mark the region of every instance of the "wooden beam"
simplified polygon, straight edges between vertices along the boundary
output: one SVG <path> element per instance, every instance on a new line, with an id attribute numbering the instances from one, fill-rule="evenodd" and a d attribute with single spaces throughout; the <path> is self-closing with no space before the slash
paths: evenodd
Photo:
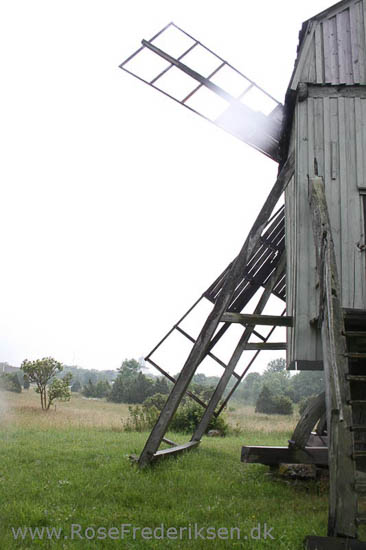
<path id="1" fill-rule="evenodd" d="M 355 539 L 335 537 L 330 537 L 308 536 L 305 540 L 305 550 L 366 550 L 366 542 L 362 542 Z"/>
<path id="2" fill-rule="evenodd" d="M 291 327 L 293 324 L 293 318 L 288 316 L 276 316 L 264 315 L 246 314 L 227 312 L 221 317 L 223 322 L 235 323 L 239 323 L 245 325 L 261 325 L 276 326 Z"/>
<path id="3" fill-rule="evenodd" d="M 258 242 L 279 199 L 285 190 L 294 172 L 295 163 L 293 152 L 282 169 L 259 214 L 239 254 L 232 264 L 216 302 L 193 346 L 189 355 L 151 433 L 139 458 L 139 466 L 144 467 L 150 463 L 159 446 L 184 394 L 188 387 L 199 364 L 207 354 L 211 341 L 223 315 L 227 310 L 238 283 L 255 247 Z"/>
<path id="4" fill-rule="evenodd" d="M 326 410 L 325 397 L 325 392 L 322 392 L 307 405 L 295 429 L 291 438 L 291 446 L 303 449 L 307 444 L 312 431 L 316 424 L 320 419 Z"/>
<path id="5" fill-rule="evenodd" d="M 299 449 L 286 447 L 252 446 L 243 446 L 242 448 L 241 461 L 248 463 L 259 463 L 267 465 L 276 465 L 282 463 L 289 464 L 293 464 L 297 463 L 302 464 L 311 464 L 328 465 L 328 451 L 327 447 L 307 447 L 304 449 Z"/>
<path id="6" fill-rule="evenodd" d="M 320 371 L 324 370 L 324 368 L 323 361 L 316 361 L 300 360 L 296 360 L 291 362 L 290 362 L 289 366 L 287 370 L 309 371 Z"/>
<path id="7" fill-rule="evenodd" d="M 246 344 L 245 349 L 246 350 L 259 350 L 263 351 L 268 350 L 286 350 L 288 345 L 284 342 L 279 342 L 281 343 L 275 342 L 264 343 L 262 342 L 256 342 L 254 343 L 250 343 Z"/>

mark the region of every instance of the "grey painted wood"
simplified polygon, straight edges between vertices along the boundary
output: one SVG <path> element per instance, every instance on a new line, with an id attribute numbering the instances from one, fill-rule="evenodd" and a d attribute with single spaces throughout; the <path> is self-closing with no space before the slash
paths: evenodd
<path id="1" fill-rule="evenodd" d="M 324 178 L 336 255 L 342 290 L 342 307 L 366 309 L 366 254 L 360 251 L 359 245 L 365 243 L 363 207 L 358 186 L 365 185 L 366 164 L 364 152 L 366 147 L 366 99 L 359 97 L 360 91 L 356 86 L 355 91 L 344 97 L 312 97 L 298 105 L 296 110 L 295 129 L 298 137 L 297 146 L 297 158 L 296 183 L 287 190 L 286 202 L 287 291 L 288 295 L 287 308 L 295 317 L 294 331 L 288 330 L 288 362 L 299 360 L 321 360 L 321 344 L 316 332 L 309 324 L 310 320 L 316 316 L 318 296 L 311 226 L 307 200 L 307 174 L 314 174 L 314 158 L 316 158 L 319 172 Z M 301 268 L 296 267 L 296 258 L 308 257 L 308 262 L 299 264 Z"/>

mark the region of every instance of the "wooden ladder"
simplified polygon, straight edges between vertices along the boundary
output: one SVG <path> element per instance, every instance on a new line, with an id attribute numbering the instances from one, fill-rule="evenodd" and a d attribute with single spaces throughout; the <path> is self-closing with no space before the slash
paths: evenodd
<path id="1" fill-rule="evenodd" d="M 238 361 L 246 346 L 256 324 L 260 324 L 260 319 L 228 319 L 224 317 L 228 310 L 231 300 L 254 251 L 260 240 L 273 211 L 294 172 L 294 157 L 292 153 L 283 167 L 256 220 L 239 254 L 231 265 L 226 276 L 213 308 L 196 340 L 153 429 L 138 460 L 139 467 L 145 467 L 158 458 L 187 450 L 197 446 L 212 417 Z M 170 423 L 199 365 L 212 348 L 212 343 L 215 339 L 215 333 L 220 322 L 228 323 L 235 322 L 241 322 L 247 326 L 234 352 L 214 393 L 205 409 L 203 417 L 190 442 L 182 446 L 176 446 L 162 451 L 158 450 Z M 276 285 L 281 271 L 278 266 L 267 282 L 262 296 L 253 315 L 260 316 L 272 291 Z M 273 318 L 271 324 L 276 324 Z"/>

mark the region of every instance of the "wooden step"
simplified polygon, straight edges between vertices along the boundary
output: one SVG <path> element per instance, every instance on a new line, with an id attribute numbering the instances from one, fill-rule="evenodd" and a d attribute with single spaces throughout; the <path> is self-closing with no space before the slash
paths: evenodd
<path id="1" fill-rule="evenodd" d="M 347 404 L 352 406 L 355 405 L 366 405 L 366 400 L 356 400 L 358 399 L 354 400 L 352 399 L 347 401 Z"/>
<path id="2" fill-rule="evenodd" d="M 363 353 L 357 352 L 348 352 L 343 355 L 351 359 L 366 359 L 366 354 L 364 351 Z"/>
<path id="3" fill-rule="evenodd" d="M 255 325 L 278 326 L 284 326 L 288 327 L 293 325 L 293 318 L 288 316 L 275 316 L 255 314 L 243 314 L 231 312 L 227 312 L 222 315 L 221 320 L 222 322 L 235 323 L 239 323 L 245 325 Z"/>
<path id="4" fill-rule="evenodd" d="M 248 343 L 246 344 L 244 349 L 247 350 L 263 350 L 261 351 L 268 350 L 285 350 L 287 349 L 287 345 L 286 343 L 270 342 L 266 343 L 262 342 L 256 342 L 254 343 Z"/>
<path id="5" fill-rule="evenodd" d="M 366 382 L 366 375 L 356 375 L 346 374 L 346 380 L 351 382 L 354 381 L 362 382 Z"/>
<path id="6" fill-rule="evenodd" d="M 354 426 L 350 426 L 350 431 L 355 432 L 366 431 L 366 425 L 352 425 Z"/>
<path id="7" fill-rule="evenodd" d="M 157 451 L 153 456 L 153 461 L 170 456 L 180 454 L 180 453 L 188 451 L 198 446 L 200 442 L 198 441 L 191 441 L 185 444 L 175 446 L 168 449 L 165 449 Z"/>
<path id="8" fill-rule="evenodd" d="M 344 333 L 345 336 L 349 338 L 362 338 L 362 337 L 366 338 L 366 331 L 347 331 L 347 329 Z"/>

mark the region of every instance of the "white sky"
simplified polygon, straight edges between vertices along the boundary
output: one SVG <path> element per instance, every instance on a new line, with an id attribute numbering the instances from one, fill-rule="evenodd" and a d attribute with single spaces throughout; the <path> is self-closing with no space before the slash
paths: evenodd
<path id="1" fill-rule="evenodd" d="M 24 360 L 51 355 L 65 363 L 100 369 L 118 368 L 124 358 L 144 356 L 213 281 L 238 252 L 276 176 L 277 164 L 120 70 L 117 65 L 139 47 L 141 38 L 148 39 L 172 20 L 282 101 L 293 67 L 301 22 L 330 6 L 329 0 L 240 2 L 235 0 L 128 1 L 60 0 L 4 0 L 0 6 L 1 92 L 1 181 L 0 360 L 18 366 Z M 175 372 L 179 369 L 172 363 L 169 370 Z"/>

